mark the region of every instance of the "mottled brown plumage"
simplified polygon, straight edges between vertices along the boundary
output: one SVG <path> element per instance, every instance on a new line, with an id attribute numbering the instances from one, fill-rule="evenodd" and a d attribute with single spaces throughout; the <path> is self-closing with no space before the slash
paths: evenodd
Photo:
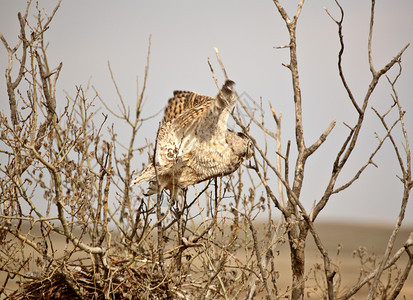
<path id="1" fill-rule="evenodd" d="M 169 99 L 167 107 L 165 108 L 164 117 L 162 121 L 164 123 L 173 119 L 174 119 L 183 113 L 183 112 L 201 104 L 209 101 L 213 101 L 214 99 L 213 97 L 201 95 L 193 92 L 187 91 L 174 91 L 174 97 Z"/>
<path id="2" fill-rule="evenodd" d="M 150 181 L 149 195 L 157 192 L 157 181 L 161 192 L 165 188 L 172 191 L 174 196 L 179 188 L 184 188 L 211 178 L 230 174 L 238 168 L 244 159 L 250 158 L 252 154 L 252 145 L 249 139 L 242 133 L 237 133 L 227 130 L 227 123 L 230 111 L 233 107 L 235 100 L 233 89 L 234 82 L 227 80 L 216 98 L 209 97 L 186 91 L 174 91 L 174 97 L 169 100 L 161 126 L 158 133 L 156 153 L 157 157 L 156 170 L 152 164 L 141 172 L 132 182 L 132 184 Z"/>

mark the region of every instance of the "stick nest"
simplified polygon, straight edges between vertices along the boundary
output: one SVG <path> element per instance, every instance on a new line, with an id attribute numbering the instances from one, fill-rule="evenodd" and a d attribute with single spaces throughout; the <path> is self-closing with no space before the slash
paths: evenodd
<path id="1" fill-rule="evenodd" d="M 29 280 L 21 284 L 20 288 L 11 295 L 8 299 L 117 299 L 175 299 L 180 294 L 171 279 L 166 278 L 156 271 L 138 267 L 134 268 L 122 268 L 115 271 L 113 270 L 104 274 L 101 272 L 93 272 L 93 269 L 79 266 L 66 266 L 65 268 L 57 269 L 36 276 L 32 275 Z"/>

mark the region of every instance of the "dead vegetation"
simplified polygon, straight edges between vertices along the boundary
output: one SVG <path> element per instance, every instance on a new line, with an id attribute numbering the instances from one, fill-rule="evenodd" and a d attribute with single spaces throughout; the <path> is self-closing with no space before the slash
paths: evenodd
<path id="1" fill-rule="evenodd" d="M 300 1 L 294 16 L 289 16 L 279 1 L 273 0 L 288 30 L 290 42 L 279 51 L 289 51 L 290 62 L 283 64 L 291 73 L 295 119 L 295 140 L 286 142 L 286 149 L 282 148 L 281 116 L 270 106 L 274 124 L 263 123 L 264 104 L 260 103 L 256 111 L 250 111 L 241 98 L 233 116 L 238 125 L 254 144 L 256 152 L 250 163 L 229 177 L 217 178 L 195 188 L 195 192 L 180 194 L 180 201 L 168 201 L 169 195 L 165 194 L 150 198 L 130 189 L 133 156 L 152 152 L 152 146 L 144 145 L 139 138 L 139 128 L 145 120 L 141 116 L 150 56 L 150 39 L 144 79 L 132 111 L 122 97 L 111 70 L 112 79 L 119 96 L 118 111 L 105 102 L 104 97 L 90 87 L 78 88 L 76 94 L 57 101 L 56 86 L 63 64 L 50 66 L 47 59 L 45 36 L 60 5 L 50 15 L 29 2 L 25 13 L 17 15 L 20 26 L 19 43 L 11 47 L 1 34 L 2 42 L 8 53 L 6 79 L 10 118 L 0 113 L 1 166 L 0 227 L 0 251 L 1 293 L 12 299 L 193 299 L 252 299 L 257 295 L 271 299 L 302 299 L 309 291 L 325 299 L 350 299 L 363 288 L 368 288 L 368 299 L 382 298 L 395 299 L 404 285 L 413 263 L 411 235 L 398 250 L 393 248 L 402 224 L 412 186 L 411 155 L 402 106 L 396 90 L 396 83 L 402 72 L 401 58 L 408 45 L 378 71 L 374 68 L 371 50 L 375 0 L 372 1 L 368 46 L 369 62 L 372 78 L 364 97 L 357 99 L 353 94 L 342 69 L 344 12 L 338 4 L 341 14 L 338 19 L 329 14 L 338 27 L 338 37 L 341 47 L 338 57 L 338 73 L 357 117 L 354 124 L 346 124 L 348 131 L 332 165 L 332 171 L 325 190 L 310 211 L 306 210 L 300 199 L 307 159 L 317 153 L 336 125 L 335 120 L 309 146 L 304 142 L 302 101 L 298 69 L 296 29 L 304 2 Z M 391 145 L 399 165 L 402 196 L 398 203 L 400 212 L 382 255 L 371 262 L 361 248 L 356 252 L 362 267 L 357 282 L 348 289 L 340 286 L 340 268 L 333 260 L 315 226 L 316 219 L 332 196 L 351 187 L 369 165 L 375 165 L 374 158 L 385 142 Z M 379 81 L 392 67 L 400 70 L 395 78 L 386 77 L 393 92 L 388 111 L 383 112 L 373 109 L 386 133 L 378 139 L 376 148 L 349 181 L 337 187 L 337 181 L 355 151 L 372 94 Z M 279 271 L 273 261 L 279 248 L 284 243 L 288 245 L 291 271 L 290 287 L 280 289 L 278 285 Z M 311 286 L 305 266 L 306 236 L 311 236 L 323 261 L 314 270 L 315 284 Z M 130 138 L 127 145 L 122 145 L 105 114 L 101 115 L 96 107 L 100 99 L 107 111 L 128 127 Z M 267 220 L 264 232 L 258 233 L 254 221 L 258 215 L 265 215 Z M 389 276 L 400 256 L 408 256 L 397 276 Z M 10 291 L 7 285 L 18 277 L 20 284 L 18 291 Z M 227 73 L 217 50 L 217 60 L 226 78 Z M 282 217 L 276 221 L 273 217 L 273 209 L 280 211 Z M 29 12 L 38 16 L 33 24 L 28 19 Z M 297 148 L 297 156 L 289 155 L 293 143 Z M 56 238 L 60 238 L 65 246 L 56 248 Z M 249 121 L 244 124 L 241 114 L 247 115 Z M 396 129 L 403 140 L 394 139 Z M 277 184 L 268 180 L 275 177 L 279 180 Z M 257 139 L 257 131 L 264 139 Z"/>

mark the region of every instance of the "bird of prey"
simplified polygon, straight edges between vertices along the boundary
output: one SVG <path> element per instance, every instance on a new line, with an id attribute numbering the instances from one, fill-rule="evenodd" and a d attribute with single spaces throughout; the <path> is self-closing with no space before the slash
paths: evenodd
<path id="1" fill-rule="evenodd" d="M 253 153 L 252 143 L 246 135 L 240 132 L 234 132 L 227 129 L 227 121 L 236 99 L 233 89 L 235 82 L 227 80 L 215 98 L 188 91 L 175 91 L 173 98 L 169 99 L 162 122 L 158 131 L 156 145 L 156 165 L 151 164 L 137 175 L 130 185 L 145 183 L 149 181 L 149 189 L 146 194 L 151 195 L 166 189 L 170 190 L 172 198 L 176 198 L 178 189 L 184 189 L 191 185 L 210 179 L 230 174 L 237 170 L 243 161 L 250 158 Z"/>

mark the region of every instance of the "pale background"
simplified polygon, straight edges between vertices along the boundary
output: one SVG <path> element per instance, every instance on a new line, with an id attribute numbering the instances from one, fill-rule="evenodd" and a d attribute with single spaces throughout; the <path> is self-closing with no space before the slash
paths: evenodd
<path id="1" fill-rule="evenodd" d="M 262 98 L 265 105 L 269 100 L 278 113 L 282 111 L 284 148 L 288 139 L 294 139 L 294 121 L 290 72 L 280 64 L 288 62 L 288 49 L 277 50 L 272 47 L 289 44 L 285 26 L 272 1 L 229 0 L 225 1 L 93 1 L 65 0 L 62 4 L 45 37 L 50 44 L 48 50 L 50 66 L 56 66 L 63 61 L 63 68 L 57 85 L 60 108 L 65 105 L 64 90 L 74 96 L 77 86 L 86 86 L 89 79 L 100 94 L 115 109 L 117 98 L 106 64 L 110 62 L 125 101 L 133 107 L 136 99 L 136 75 L 142 83 L 149 35 L 152 35 L 151 61 L 143 117 L 149 116 L 163 109 L 173 90 L 186 89 L 213 96 L 217 92 L 207 62 L 209 56 L 222 84 L 223 77 L 215 58 L 214 46 L 218 48 L 230 77 L 234 80 L 239 94 L 246 92 L 255 102 Z M 329 138 L 308 162 L 302 201 L 309 211 L 313 202 L 321 197 L 331 170 L 332 161 L 348 130 L 342 123 L 353 124 L 357 116 L 340 83 L 337 70 L 337 55 L 339 48 L 336 25 L 326 14 L 323 7 L 327 7 L 332 14 L 338 17 L 338 10 L 333 1 L 316 0 L 305 3 L 298 25 L 298 57 L 303 100 L 305 143 L 310 146 L 333 119 L 338 121 Z M 332 198 L 320 216 L 321 219 L 350 222 L 393 223 L 397 216 L 401 201 L 401 183 L 395 176 L 400 173 L 392 148 L 387 143 L 375 160 L 379 168 L 371 166 L 349 190 Z M 369 21 L 370 1 L 352 1 L 342 4 L 345 10 L 344 31 L 345 39 L 344 72 L 357 100 L 361 102 L 371 78 L 367 56 L 367 41 Z M 379 69 L 396 55 L 402 47 L 413 40 L 413 0 L 388 1 L 378 0 L 377 4 L 373 42 L 374 66 Z M 378 120 L 370 109 L 359 141 L 357 154 L 350 161 L 351 165 L 340 179 L 342 183 L 351 178 L 360 165 L 364 163 L 377 143 L 375 132 L 382 136 L 384 132 Z M 412 45 L 403 56 L 403 73 L 397 85 L 400 99 L 406 112 L 405 118 L 410 139 L 413 144 L 413 50 Z M 17 42 L 18 28 L 17 11 L 24 11 L 26 2 L 0 0 L 0 30 L 12 46 Z M 390 103 L 390 90 L 383 77 L 370 102 L 381 112 L 385 111 Z M 140 146 L 146 137 L 153 141 L 156 127 L 162 116 L 158 116 L 142 128 Z M 5 88 L 4 71 L 0 71 L 0 108 L 8 114 L 7 94 Z M 112 118 L 121 139 L 127 139 L 129 135 L 124 126 Z M 0 44 L 0 70 L 4 70 L 7 62 L 7 53 Z M 406 221 L 413 225 L 413 210 L 411 202 L 407 208 Z M 38 7 L 46 7 L 50 13 L 55 2 L 41 0 Z M 297 1 L 285 1 L 290 15 L 295 11 Z M 147 159 L 145 155 L 136 159 L 137 170 L 141 168 L 141 162 Z"/>

